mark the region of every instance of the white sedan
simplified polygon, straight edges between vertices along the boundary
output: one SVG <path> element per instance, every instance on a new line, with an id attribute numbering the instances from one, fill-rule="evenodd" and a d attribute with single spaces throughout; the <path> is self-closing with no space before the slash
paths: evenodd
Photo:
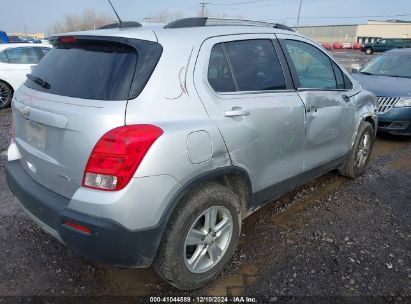
<path id="1" fill-rule="evenodd" d="M 0 109 L 10 106 L 11 101 L 14 93 L 21 84 L 23 84 L 26 79 L 26 74 L 30 74 L 35 65 L 39 62 L 52 47 L 50 44 L 9 43 L 11 44 L 0 44 Z"/>

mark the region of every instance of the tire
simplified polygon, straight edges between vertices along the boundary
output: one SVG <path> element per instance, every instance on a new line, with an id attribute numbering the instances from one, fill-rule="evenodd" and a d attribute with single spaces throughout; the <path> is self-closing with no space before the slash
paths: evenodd
<path id="1" fill-rule="evenodd" d="M 216 183 L 206 183 L 189 192 L 181 202 L 181 206 L 175 211 L 170 220 L 159 249 L 157 257 L 153 265 L 158 274 L 176 288 L 187 290 L 199 288 L 214 278 L 223 270 L 230 260 L 236 248 L 241 228 L 241 221 L 240 206 L 237 196 L 228 188 Z M 205 233 L 207 229 L 206 219 L 211 218 L 215 211 L 216 216 L 214 221 L 217 234 Z M 225 227 L 222 231 L 217 227 Z M 188 238 L 189 232 L 192 237 Z"/>
<path id="2" fill-rule="evenodd" d="M 344 176 L 352 178 L 355 178 L 363 174 L 368 164 L 372 151 L 375 139 L 375 134 L 374 130 L 372 126 L 369 122 L 363 121 L 360 125 L 356 139 L 347 159 L 344 164 L 339 170 L 339 173 Z"/>
<path id="3" fill-rule="evenodd" d="M 9 85 L 4 82 L 0 81 L 0 109 L 6 108 L 10 106 L 12 100 L 13 94 L 13 92 Z"/>
<path id="4" fill-rule="evenodd" d="M 371 48 L 366 48 L 365 50 L 365 54 L 369 55 L 373 54 L 373 49 Z"/>

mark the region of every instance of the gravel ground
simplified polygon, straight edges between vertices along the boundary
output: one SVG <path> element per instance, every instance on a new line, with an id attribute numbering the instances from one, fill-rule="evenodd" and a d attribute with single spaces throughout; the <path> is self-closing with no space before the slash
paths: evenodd
<path id="1" fill-rule="evenodd" d="M 4 173 L 0 169 L 0 297 L 0 303 L 28 302 L 20 296 L 42 296 L 51 297 L 49 303 L 65 301 L 77 302 L 81 299 L 112 302 L 114 298 L 69 298 L 65 296 L 128 296 L 133 298 L 116 298 L 133 302 L 135 296 L 150 295 L 193 296 L 197 295 L 224 296 L 246 295 L 256 297 L 260 302 L 330 303 L 341 299 L 348 303 L 395 302 L 406 303 L 411 301 L 411 137 L 378 136 L 370 168 L 362 177 L 355 180 L 346 179 L 333 172 L 287 195 L 274 204 L 269 205 L 256 212 L 244 221 L 239 247 L 232 261 L 222 275 L 203 289 L 188 293 L 179 291 L 166 284 L 150 269 L 121 269 L 97 264 L 78 256 L 38 228 L 18 207 L 18 203 L 7 188 Z M 0 167 L 4 165 L 5 157 L 4 152 L 8 145 L 9 109 L 0 111 Z"/>

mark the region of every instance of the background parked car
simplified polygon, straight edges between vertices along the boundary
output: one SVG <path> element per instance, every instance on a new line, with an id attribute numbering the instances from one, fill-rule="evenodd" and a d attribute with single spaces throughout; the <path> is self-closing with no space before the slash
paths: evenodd
<path id="1" fill-rule="evenodd" d="M 342 48 L 345 49 L 352 49 L 353 47 L 352 43 L 348 43 L 350 42 L 346 43 L 342 43 Z"/>
<path id="2" fill-rule="evenodd" d="M 322 46 L 327 50 L 332 50 L 332 45 L 329 43 L 322 43 Z"/>
<path id="3" fill-rule="evenodd" d="M 4 31 L 0 31 L 0 44 L 5 43 L 9 43 L 9 39 L 7 35 Z"/>
<path id="4" fill-rule="evenodd" d="M 332 48 L 335 49 L 342 49 L 343 47 L 343 45 L 342 44 L 338 42 L 334 42 L 332 45 Z"/>
<path id="5" fill-rule="evenodd" d="M 18 36 L 8 36 L 9 40 L 9 43 L 26 43 L 27 41 L 22 38 Z"/>
<path id="6" fill-rule="evenodd" d="M 361 83 L 364 88 L 375 93 L 378 98 L 378 130 L 398 134 L 411 134 L 411 49 L 396 49 L 387 52 L 377 57 L 371 61 L 356 73 L 351 76 Z"/>
<path id="7" fill-rule="evenodd" d="M 26 74 L 30 74 L 33 68 L 44 56 L 51 48 L 51 45 L 33 44 L 15 44 L 9 43 L 9 44 L 0 44 L 0 109 L 7 107 L 10 105 L 14 92 L 26 79 Z"/>
<path id="8" fill-rule="evenodd" d="M 352 46 L 353 49 L 357 50 L 362 48 L 363 47 L 361 43 L 354 43 Z"/>
<path id="9" fill-rule="evenodd" d="M 402 38 L 404 39 L 398 38 L 400 39 L 383 39 L 379 40 L 374 43 L 365 43 L 361 50 L 367 54 L 371 54 L 374 52 L 384 52 L 392 49 L 399 48 L 407 48 L 411 47 L 411 39 L 407 38 L 408 39 Z"/>

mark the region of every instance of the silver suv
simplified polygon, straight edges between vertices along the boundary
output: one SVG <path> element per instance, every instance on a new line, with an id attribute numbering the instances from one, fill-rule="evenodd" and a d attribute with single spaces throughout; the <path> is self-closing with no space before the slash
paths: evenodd
<path id="1" fill-rule="evenodd" d="M 365 170 L 374 142 L 377 119 L 374 113 L 376 100 L 372 94 L 363 90 L 327 52 L 311 40 L 281 25 L 245 21 L 190 18 L 176 21 L 166 26 L 143 27 L 135 24 L 52 37 L 54 47 L 28 77 L 25 83 L 16 93 L 12 102 L 13 114 L 12 140 L 8 152 L 6 171 L 9 185 L 28 215 L 46 231 L 81 255 L 106 263 L 127 267 L 154 267 L 161 277 L 180 289 L 195 289 L 213 279 L 229 262 L 238 242 L 242 220 L 263 205 L 274 201 L 287 192 L 333 169 L 346 176 L 355 178 Z"/>

